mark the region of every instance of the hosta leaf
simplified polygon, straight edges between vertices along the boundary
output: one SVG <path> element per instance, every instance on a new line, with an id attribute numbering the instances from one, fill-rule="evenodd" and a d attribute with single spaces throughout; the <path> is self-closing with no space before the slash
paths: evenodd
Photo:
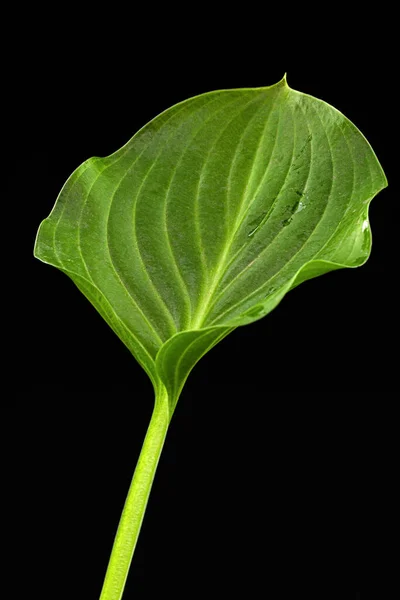
<path id="1" fill-rule="evenodd" d="M 35 248 L 36 257 L 65 271 L 85 294 L 147 372 L 157 390 L 162 383 L 168 393 L 171 416 L 188 373 L 201 356 L 236 327 L 257 320 L 272 310 L 289 290 L 302 282 L 334 269 L 360 266 L 368 258 L 372 242 L 367 209 L 372 198 L 387 185 L 385 175 L 366 139 L 348 119 L 327 103 L 288 88 L 285 78 L 273 87 L 217 91 L 197 96 L 170 108 L 146 125 L 122 148 L 107 158 L 91 158 L 81 165 L 66 182 L 49 217 L 40 226 Z"/>

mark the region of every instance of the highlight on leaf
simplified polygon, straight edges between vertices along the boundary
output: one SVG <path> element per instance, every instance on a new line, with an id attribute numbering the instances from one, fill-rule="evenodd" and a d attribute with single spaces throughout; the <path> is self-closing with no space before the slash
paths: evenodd
<path id="1" fill-rule="evenodd" d="M 342 113 L 323 101 L 291 89 L 284 78 L 273 87 L 224 90 L 199 95 L 171 107 L 143 127 L 123 148 L 104 158 L 90 158 L 73 173 L 64 186 L 49 217 L 40 224 L 35 247 L 35 257 L 64 271 L 104 318 L 151 378 L 156 396 L 155 420 L 150 423 L 148 436 L 157 438 L 157 452 L 141 455 L 133 482 L 140 472 L 141 459 L 153 474 L 145 484 L 148 495 L 166 431 L 185 381 L 198 360 L 238 326 L 248 324 L 268 314 L 288 292 L 302 282 L 335 269 L 360 266 L 367 260 L 371 249 L 371 234 L 368 216 L 369 201 L 387 184 L 385 174 L 365 137 Z M 102 600 L 120 599 L 124 584 L 115 556 L 129 564 L 130 560 L 117 552 L 133 553 L 141 521 L 128 552 L 123 544 L 119 550 L 118 539 L 129 526 L 129 507 L 139 501 L 134 489 L 127 501 L 102 594 Z"/>

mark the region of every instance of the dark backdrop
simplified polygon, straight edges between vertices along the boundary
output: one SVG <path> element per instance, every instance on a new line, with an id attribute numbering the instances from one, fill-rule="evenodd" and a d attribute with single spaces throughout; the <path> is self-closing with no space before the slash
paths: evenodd
<path id="1" fill-rule="evenodd" d="M 391 426 L 396 384 L 396 294 L 395 287 L 398 187 L 395 193 L 398 168 L 393 154 L 394 106 L 390 41 L 382 40 L 379 48 L 362 41 L 348 45 L 351 29 L 339 29 L 335 39 L 341 50 L 328 60 L 324 34 L 308 50 L 299 42 L 283 59 L 284 39 L 269 45 L 267 37 L 239 43 L 237 38 L 218 44 L 207 30 L 183 40 L 178 35 L 158 42 L 151 27 L 137 25 L 140 45 L 135 34 L 109 45 L 100 31 L 94 34 L 88 49 L 73 51 L 79 31 L 53 33 L 49 42 L 23 45 L 23 57 L 15 54 L 10 97 L 15 117 L 9 123 L 15 142 L 8 171 L 8 197 L 20 232 L 13 238 L 15 291 L 10 299 L 14 342 L 10 347 L 16 369 L 11 386 L 12 405 L 10 422 L 16 444 L 25 450 L 14 466 L 24 489 L 28 485 L 33 515 L 24 517 L 30 535 L 26 550 L 33 565 L 42 564 L 44 550 L 49 587 L 62 583 L 66 597 L 97 598 L 123 503 L 152 410 L 153 392 L 145 374 L 111 330 L 65 275 L 33 258 L 33 245 L 39 222 L 48 215 L 65 180 L 85 158 L 112 154 L 149 120 L 175 103 L 196 94 L 220 88 L 261 86 L 275 83 L 287 72 L 289 86 L 328 101 L 354 122 L 370 141 L 388 177 L 389 185 L 370 205 L 373 251 L 365 267 L 335 272 L 298 286 L 267 318 L 235 331 L 201 360 L 190 376 L 181 397 L 162 456 L 126 590 L 126 598 L 153 598 L 160 585 L 191 599 L 200 584 L 225 598 L 240 585 L 267 590 L 280 584 L 315 581 L 315 564 L 326 563 L 334 589 L 358 572 L 359 560 L 380 539 L 390 512 L 391 485 L 390 469 L 394 440 Z M 24 495 L 18 495 L 17 504 L 24 514 Z M 377 521 L 375 507 L 386 506 Z M 337 592 L 336 598 L 348 597 L 349 592 Z"/>

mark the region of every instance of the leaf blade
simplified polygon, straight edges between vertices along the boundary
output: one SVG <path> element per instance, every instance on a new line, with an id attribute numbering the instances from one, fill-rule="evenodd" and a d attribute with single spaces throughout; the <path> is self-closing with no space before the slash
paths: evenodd
<path id="1" fill-rule="evenodd" d="M 172 413 L 184 381 L 200 357 L 234 328 L 259 319 L 272 310 L 288 291 L 306 280 L 334 269 L 359 266 L 368 259 L 372 243 L 367 211 L 370 201 L 388 182 L 368 141 L 344 115 L 323 101 L 290 89 L 284 79 L 271 87 L 216 91 L 197 96 L 168 109 L 140 130 L 124 147 L 108 157 L 89 159 L 74 172 L 64 186 L 49 217 L 40 225 L 34 255 L 67 273 L 99 311 L 145 369 L 156 388 L 160 380 L 169 390 Z"/>

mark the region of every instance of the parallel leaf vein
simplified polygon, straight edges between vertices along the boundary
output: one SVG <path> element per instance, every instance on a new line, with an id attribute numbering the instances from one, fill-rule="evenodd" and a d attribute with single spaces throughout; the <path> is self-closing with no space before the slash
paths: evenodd
<path id="1" fill-rule="evenodd" d="M 323 211 L 320 218 L 317 222 L 307 238 L 303 244 L 285 264 L 285 268 L 294 260 L 308 242 L 311 236 L 314 235 L 319 226 L 320 225 L 328 207 L 333 187 L 334 175 L 335 171 L 334 162 L 329 139 L 326 133 L 325 127 L 319 117 L 317 111 L 314 111 L 321 123 L 321 125 L 326 137 L 331 158 L 331 162 L 333 171 L 331 179 L 330 191 Z M 223 316 L 241 304 L 244 300 L 240 300 L 226 309 L 210 322 L 207 326 L 211 326 L 221 319 Z M 282 269 L 280 269 L 276 274 L 267 280 L 260 286 L 254 290 L 251 294 L 246 297 L 246 301 L 256 295 L 263 288 L 277 277 Z M 255 260 L 257 260 L 264 254 L 264 249 L 257 257 Z M 311 144 L 311 151 L 313 150 L 313 146 Z M 311 156 L 310 162 L 312 162 L 312 154 Z"/>

